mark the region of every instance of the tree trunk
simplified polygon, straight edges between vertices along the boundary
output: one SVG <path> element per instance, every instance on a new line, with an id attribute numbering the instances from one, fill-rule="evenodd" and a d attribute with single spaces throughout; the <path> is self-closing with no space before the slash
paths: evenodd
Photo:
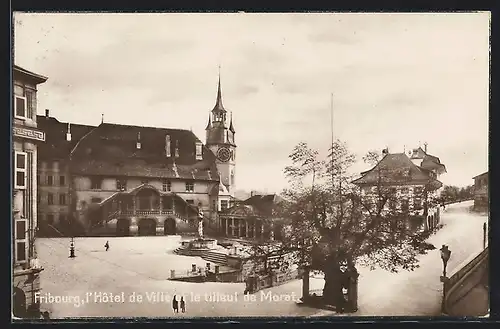
<path id="1" fill-rule="evenodd" d="M 333 305 L 338 307 L 342 300 L 343 302 L 342 285 L 342 275 L 339 264 L 337 260 L 329 259 L 326 263 L 324 269 L 325 279 L 325 283 L 323 291 L 323 300 L 325 304 L 329 305 Z"/>

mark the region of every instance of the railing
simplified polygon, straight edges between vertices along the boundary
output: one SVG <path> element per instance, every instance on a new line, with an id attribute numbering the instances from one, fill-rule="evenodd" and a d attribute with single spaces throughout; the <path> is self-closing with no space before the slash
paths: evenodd
<path id="1" fill-rule="evenodd" d="M 177 212 L 172 211 L 167 209 L 163 210 L 139 210 L 139 209 L 134 212 L 133 210 L 117 210 L 108 214 L 108 220 L 114 218 L 118 216 L 135 216 L 162 215 L 173 215 L 178 218 L 183 219 L 187 218 L 186 217 Z"/>
<path id="2" fill-rule="evenodd" d="M 458 270 L 453 273 L 450 278 L 449 278 L 444 282 L 444 286 L 446 306 L 451 302 L 453 304 L 455 301 L 460 299 L 461 297 L 456 298 L 452 301 L 449 301 L 449 297 L 453 295 L 455 287 L 461 287 L 460 283 L 464 280 L 471 274 L 480 266 L 482 262 L 488 259 L 489 251 L 487 246 L 486 248 L 470 261 L 463 266 L 458 267 Z M 461 295 L 465 295 L 465 293 Z"/>
<path id="3" fill-rule="evenodd" d="M 487 247 L 473 259 L 464 266 L 460 268 L 446 281 L 445 286 L 446 291 L 450 292 L 450 289 L 456 285 L 466 274 L 470 273 L 472 269 L 476 267 L 476 265 L 480 264 L 483 259 L 488 257 L 488 247 Z"/>

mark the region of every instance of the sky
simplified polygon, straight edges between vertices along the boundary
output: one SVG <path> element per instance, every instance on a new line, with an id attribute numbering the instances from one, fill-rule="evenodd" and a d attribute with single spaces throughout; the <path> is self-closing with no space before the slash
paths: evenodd
<path id="1" fill-rule="evenodd" d="M 277 192 L 288 185 L 282 170 L 290 163 L 288 156 L 296 143 L 305 142 L 325 154 L 331 142 L 331 113 L 333 108 L 335 137 L 345 142 L 359 160 L 352 169 L 359 172 L 369 168 L 360 160 L 367 151 L 388 148 L 391 153 L 399 153 L 428 143 L 428 153 L 438 156 L 449 172 L 440 178 L 444 184 L 465 186 L 473 183 L 472 177 L 488 170 L 489 42 L 490 13 L 406 14 L 331 13 L 309 14 L 171 14 L 14 13 L 14 60 L 16 64 L 50 78 L 38 88 L 38 114 L 49 108 L 51 115 L 64 122 L 99 125 L 103 113 L 105 122 L 123 124 L 190 129 L 204 142 L 209 112 L 215 104 L 219 67 L 224 107 L 232 113 L 237 147 L 236 184 L 238 189 Z"/>

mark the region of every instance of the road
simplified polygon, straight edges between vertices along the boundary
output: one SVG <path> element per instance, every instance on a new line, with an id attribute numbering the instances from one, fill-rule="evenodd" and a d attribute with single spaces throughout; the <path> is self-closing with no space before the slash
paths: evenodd
<path id="1" fill-rule="evenodd" d="M 193 262 L 202 267 L 206 263 L 200 258 L 188 257 L 171 254 L 180 242 L 172 237 L 124 237 L 109 239 L 111 247 L 108 252 L 104 251 L 105 238 L 77 238 L 75 243 L 77 258 L 69 259 L 69 238 L 52 239 L 46 238 L 37 239 L 37 248 L 40 260 L 45 269 L 41 274 L 42 296 L 65 296 L 73 299 L 59 302 L 42 301 L 42 308 L 49 310 L 52 318 L 77 317 L 187 317 L 290 316 L 313 316 L 332 315 L 332 312 L 297 306 L 295 302 L 301 295 L 301 281 L 297 280 L 257 293 L 254 300 L 245 300 L 243 295 L 244 283 L 190 283 L 169 281 L 170 270 L 188 270 Z M 441 298 L 441 285 L 439 279 L 442 269 L 439 251 L 433 250 L 421 257 L 420 268 L 412 272 L 402 272 L 394 274 L 385 271 L 360 268 L 359 289 L 359 311 L 355 315 L 391 316 L 404 315 L 438 315 Z M 482 225 L 487 217 L 467 212 L 472 203 L 466 202 L 449 206 L 442 216 L 444 227 L 428 240 L 438 248 L 443 244 L 448 244 L 453 253 L 448 266 L 450 271 L 482 248 Z M 185 314 L 171 314 L 171 297 L 185 295 L 187 310 Z M 311 289 L 323 288 L 322 279 L 311 279 Z M 118 296 L 125 299 L 112 302 L 104 300 L 105 294 Z M 139 295 L 144 299 L 140 302 L 130 297 Z M 74 303 L 77 295 L 83 303 Z M 154 292 L 157 298 L 152 298 Z"/>
<path id="2" fill-rule="evenodd" d="M 94 238 L 76 238 L 75 245 L 77 258 L 69 259 L 69 239 L 37 239 L 37 249 L 44 270 L 41 274 L 42 296 L 66 297 L 66 302 L 42 300 L 42 308 L 48 310 L 53 318 L 78 317 L 181 317 L 185 316 L 200 317 L 277 316 L 288 315 L 307 316 L 316 313 L 317 309 L 296 306 L 295 300 L 301 297 L 301 281 L 296 280 L 255 294 L 255 300 L 245 300 L 243 293 L 245 287 L 243 283 L 190 283 L 167 280 L 171 269 L 180 270 L 188 270 L 193 262 L 202 267 L 206 262 L 200 258 L 175 255 L 171 253 L 179 244 L 178 240 L 170 237 L 159 236 L 155 237 Z M 171 310 L 172 295 L 185 295 L 187 313 L 174 315 Z M 118 302 L 104 301 L 105 294 L 126 297 Z M 312 288 L 322 287 L 323 280 L 312 281 Z M 110 250 L 106 253 L 104 246 L 106 239 L 110 241 Z M 142 296 L 142 301 L 132 300 L 133 296 Z M 77 297 L 85 303 L 74 302 Z M 152 298 L 154 292 L 157 298 Z"/>
<path id="3" fill-rule="evenodd" d="M 473 255 L 479 253 L 483 247 L 483 223 L 487 221 L 487 215 L 469 212 L 473 201 L 467 201 L 457 204 L 449 205 L 442 214 L 441 223 L 445 226 L 427 240 L 437 248 L 420 257 L 419 268 L 412 272 L 404 271 L 395 274 L 380 270 L 359 269 L 360 274 L 359 283 L 359 311 L 351 315 L 362 316 L 430 316 L 439 315 L 442 295 L 442 284 L 439 279 L 443 269 L 439 249 L 444 244 L 448 245 L 452 253 L 447 268 L 448 274 Z M 315 316 L 334 315 L 330 311 L 319 311 Z"/>

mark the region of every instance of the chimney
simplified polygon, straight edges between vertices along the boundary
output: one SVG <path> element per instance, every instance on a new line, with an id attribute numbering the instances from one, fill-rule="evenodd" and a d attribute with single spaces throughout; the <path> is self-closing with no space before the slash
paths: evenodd
<path id="1" fill-rule="evenodd" d="M 385 155 L 389 153 L 389 149 L 387 147 L 382 150 L 382 154 Z"/>
<path id="2" fill-rule="evenodd" d="M 141 143 L 140 136 L 140 132 L 138 132 L 137 139 L 136 147 L 137 149 L 141 149 Z"/>
<path id="3" fill-rule="evenodd" d="M 427 144 L 428 146 L 427 142 L 425 143 L 424 144 L 424 152 L 427 153 Z"/>
<path id="4" fill-rule="evenodd" d="M 45 115 L 47 119 L 50 115 L 49 114 L 49 109 L 45 109 Z"/>
<path id="5" fill-rule="evenodd" d="M 71 141 L 72 137 L 71 132 L 71 127 L 69 121 L 68 123 L 68 127 L 66 135 L 66 139 L 67 141 Z"/>

